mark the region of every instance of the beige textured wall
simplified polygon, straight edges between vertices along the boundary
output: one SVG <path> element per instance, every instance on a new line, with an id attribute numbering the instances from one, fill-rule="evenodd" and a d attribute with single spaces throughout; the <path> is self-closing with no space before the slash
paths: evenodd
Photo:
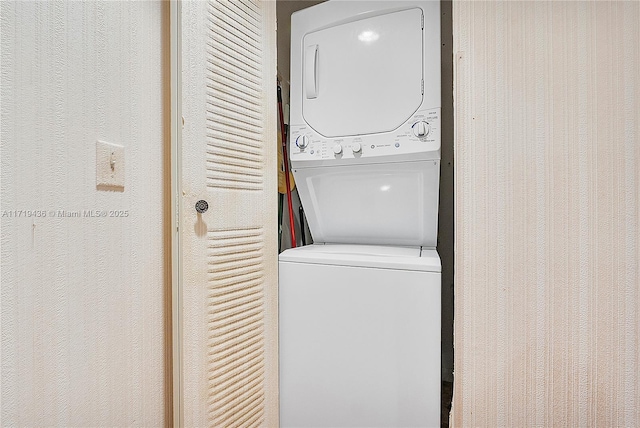
<path id="1" fill-rule="evenodd" d="M 458 2 L 454 2 L 456 207 L 455 360 L 453 419 L 455 426 L 640 426 L 640 2 Z"/>
<path id="2" fill-rule="evenodd" d="M 165 421 L 165 326 L 163 224 L 163 71 L 162 54 L 163 8 L 161 2 L 1 2 L 0 7 L 1 33 L 1 303 L 1 426 L 163 426 Z M 125 146 L 125 186 L 123 192 L 96 189 L 96 142 L 97 138 Z M 59 217 L 57 211 L 128 210 L 128 217 Z M 45 218 L 3 215 L 14 210 L 45 210 Z"/>

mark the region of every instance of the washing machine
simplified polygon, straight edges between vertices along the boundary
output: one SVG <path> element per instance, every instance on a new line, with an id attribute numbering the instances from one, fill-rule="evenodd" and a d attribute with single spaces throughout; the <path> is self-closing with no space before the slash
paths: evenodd
<path id="1" fill-rule="evenodd" d="M 440 259 L 434 250 L 422 251 L 412 248 L 326 244 L 307 246 L 283 253 L 280 262 L 280 422 L 282 427 L 411 427 L 440 426 Z"/>
<path id="2" fill-rule="evenodd" d="M 290 160 L 314 244 L 282 252 L 279 263 L 280 421 L 282 427 L 438 426 L 440 422 L 440 261 L 436 251 L 440 158 L 440 3 L 429 1 L 329 1 L 293 14 L 291 19 Z"/>

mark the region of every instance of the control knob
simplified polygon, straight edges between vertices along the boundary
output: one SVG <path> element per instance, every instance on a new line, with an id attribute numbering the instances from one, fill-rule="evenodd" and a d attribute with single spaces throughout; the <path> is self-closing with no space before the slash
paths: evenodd
<path id="1" fill-rule="evenodd" d="M 342 148 L 341 144 L 336 144 L 335 146 L 334 144 L 333 151 L 335 155 L 337 155 L 341 154 L 343 149 Z"/>
<path id="2" fill-rule="evenodd" d="M 357 142 L 355 143 L 353 143 L 351 147 L 353 153 L 360 153 L 362 149 L 361 144 Z"/>
<path id="3" fill-rule="evenodd" d="M 423 121 L 417 121 L 412 127 L 413 132 L 416 137 L 422 138 L 428 136 L 430 132 L 430 126 L 427 122 Z"/>
<path id="4" fill-rule="evenodd" d="M 296 145 L 302 150 L 303 150 L 307 147 L 309 143 L 309 139 L 307 136 L 303 135 L 296 138 Z"/>

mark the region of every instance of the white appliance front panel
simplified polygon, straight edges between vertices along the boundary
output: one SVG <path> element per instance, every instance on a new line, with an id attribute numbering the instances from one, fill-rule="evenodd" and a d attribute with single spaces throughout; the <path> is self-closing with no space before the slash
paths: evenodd
<path id="1" fill-rule="evenodd" d="M 293 167 L 329 166 L 389 162 L 413 161 L 422 160 L 440 160 L 440 108 L 416 111 L 407 122 L 393 132 L 365 136 L 357 136 L 334 138 L 327 138 L 320 135 L 307 125 L 290 126 L 290 158 Z M 429 131 L 427 135 L 418 138 L 414 133 L 414 129 L 420 121 L 425 123 Z M 304 143 L 300 142 L 304 138 Z"/>
<path id="2" fill-rule="evenodd" d="M 414 125 L 412 114 L 441 108 L 441 81 L 440 6 L 438 1 L 345 1 L 331 0 L 291 14 L 291 84 L 290 91 L 291 115 L 290 122 L 292 129 L 305 126 L 319 137 L 330 139 L 359 136 L 364 139 L 363 146 L 370 146 L 369 138 L 392 138 L 395 132 Z M 416 41 L 416 28 L 420 29 L 420 43 Z M 424 151 L 433 151 L 432 147 L 424 145 Z M 439 149 L 440 139 L 438 134 L 437 143 Z M 391 40 L 398 41 L 392 47 Z"/>
<path id="3" fill-rule="evenodd" d="M 436 427 L 440 424 L 440 369 L 441 278 L 439 273 L 284 262 L 279 263 L 280 422 L 282 427 Z"/>
<path id="4" fill-rule="evenodd" d="M 404 123 L 421 106 L 423 74 L 422 11 L 419 7 L 384 14 L 365 17 L 305 34 L 303 42 L 302 82 L 303 86 L 302 111 L 305 122 L 321 136 L 336 137 L 387 132 L 394 130 Z"/>
<path id="5" fill-rule="evenodd" d="M 311 263 L 315 264 L 332 265 L 402 270 L 411 270 L 433 272 L 441 272 L 441 262 L 436 250 L 417 247 L 406 247 L 370 245 L 336 244 L 313 244 L 295 248 L 295 251 L 285 251 L 279 255 L 279 261 L 284 262 Z"/>
<path id="6" fill-rule="evenodd" d="M 439 183 L 439 161 L 430 160 L 419 162 L 389 163 L 354 165 L 333 167 L 303 168 L 294 170 L 301 200 L 314 242 L 415 246 L 436 248 Z"/>

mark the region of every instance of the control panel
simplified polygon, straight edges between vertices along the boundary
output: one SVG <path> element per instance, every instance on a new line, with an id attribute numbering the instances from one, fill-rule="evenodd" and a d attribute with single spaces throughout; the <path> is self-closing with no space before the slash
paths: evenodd
<path id="1" fill-rule="evenodd" d="M 308 125 L 292 125 L 290 131 L 290 157 L 293 167 L 319 165 L 382 162 L 399 158 L 407 159 L 413 154 L 422 154 L 428 158 L 439 159 L 440 139 L 440 108 L 417 111 L 409 120 L 392 132 L 334 138 L 328 138 L 319 134 Z"/>

